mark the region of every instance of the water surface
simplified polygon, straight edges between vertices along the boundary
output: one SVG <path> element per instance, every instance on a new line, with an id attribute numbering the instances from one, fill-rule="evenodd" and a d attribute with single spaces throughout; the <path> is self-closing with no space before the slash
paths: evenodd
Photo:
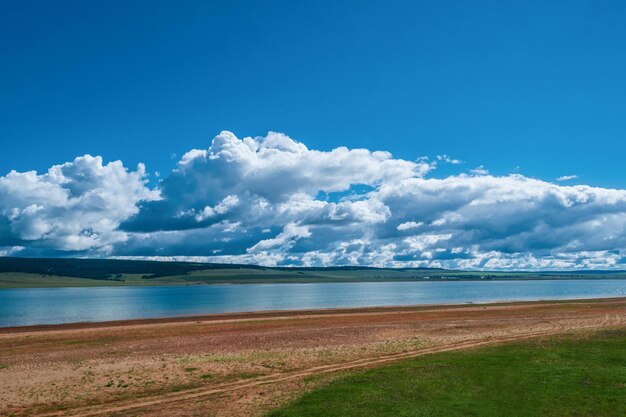
<path id="1" fill-rule="evenodd" d="M 605 280 L 530 280 L 508 281 L 396 282 L 277 284 L 252 284 L 134 287 L 43 288 L 30 289 L 0 289 L 0 327 L 27 325 L 165 317 L 213 313 L 353 307 L 469 303 L 480 303 L 502 301 L 549 300 L 618 297 L 626 296 L 626 280 L 609 279 Z"/>

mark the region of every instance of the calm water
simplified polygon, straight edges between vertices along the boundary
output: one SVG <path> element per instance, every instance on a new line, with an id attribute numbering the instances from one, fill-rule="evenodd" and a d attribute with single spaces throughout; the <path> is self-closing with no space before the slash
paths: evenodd
<path id="1" fill-rule="evenodd" d="M 464 303 L 468 302 L 479 303 L 498 301 L 576 299 L 626 296 L 626 280 L 547 280 L 542 281 L 432 282 L 394 282 L 224 285 L 137 287 L 52 288 L 46 289 L 0 289 L 0 327 L 24 325 L 164 317 L 225 312 L 232 312 L 374 306 Z"/>

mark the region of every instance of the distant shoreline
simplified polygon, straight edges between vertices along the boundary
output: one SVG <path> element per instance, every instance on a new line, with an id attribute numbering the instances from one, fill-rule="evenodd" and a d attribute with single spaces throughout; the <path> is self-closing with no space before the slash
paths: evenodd
<path id="1" fill-rule="evenodd" d="M 0 288 L 39 288 L 62 287 L 194 285 L 284 283 L 359 282 L 416 281 L 480 281 L 603 279 L 626 279 L 626 271 L 620 270 L 534 271 L 482 271 L 435 268 L 388 268 L 356 266 L 304 267 L 293 266 L 267 267 L 258 265 L 152 261 L 109 259 L 0 257 Z"/>
<path id="2" fill-rule="evenodd" d="M 96 287 L 136 287 L 169 286 L 218 285 L 277 284 L 345 283 L 386 282 L 464 282 L 491 281 L 495 282 L 510 281 L 580 280 L 619 280 L 626 279 L 626 274 L 618 273 L 607 273 L 594 275 L 588 274 L 547 275 L 543 274 L 487 276 L 482 277 L 477 274 L 463 276 L 411 277 L 379 277 L 375 276 L 361 277 L 331 276 L 309 276 L 297 277 L 292 275 L 288 277 L 278 275 L 274 276 L 270 275 L 242 277 L 185 275 L 150 278 L 133 277 L 125 279 L 100 279 L 64 276 L 16 273 L 6 273 L 0 273 L 0 289 L 39 288 L 73 288 Z"/>

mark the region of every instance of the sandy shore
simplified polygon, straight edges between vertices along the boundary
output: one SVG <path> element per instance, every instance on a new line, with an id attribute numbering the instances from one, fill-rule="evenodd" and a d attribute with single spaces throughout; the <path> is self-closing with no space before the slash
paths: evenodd
<path id="1" fill-rule="evenodd" d="M 191 317 L 25 327 L 0 329 L 0 415 L 158 415 L 240 416 L 258 415 L 290 399 L 300 391 L 312 388 L 349 370 L 381 364 L 402 358 L 444 350 L 465 348 L 569 331 L 590 331 L 605 327 L 626 326 L 626 299 L 607 299 L 480 305 L 400 307 L 225 314 Z"/>

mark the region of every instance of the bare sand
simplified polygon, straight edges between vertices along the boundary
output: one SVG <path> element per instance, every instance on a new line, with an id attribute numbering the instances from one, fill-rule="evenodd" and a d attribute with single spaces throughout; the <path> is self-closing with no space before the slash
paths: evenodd
<path id="1" fill-rule="evenodd" d="M 554 302 L 539 302 L 481 305 L 372 308 L 228 314 L 178 318 L 11 328 L 0 329 L 0 415 L 111 416 L 257 416 L 293 398 L 301 392 L 315 387 L 354 369 L 375 366 L 404 358 L 447 350 L 460 349 L 574 331 L 590 331 L 611 327 L 626 327 L 626 299 L 607 299 Z"/>

